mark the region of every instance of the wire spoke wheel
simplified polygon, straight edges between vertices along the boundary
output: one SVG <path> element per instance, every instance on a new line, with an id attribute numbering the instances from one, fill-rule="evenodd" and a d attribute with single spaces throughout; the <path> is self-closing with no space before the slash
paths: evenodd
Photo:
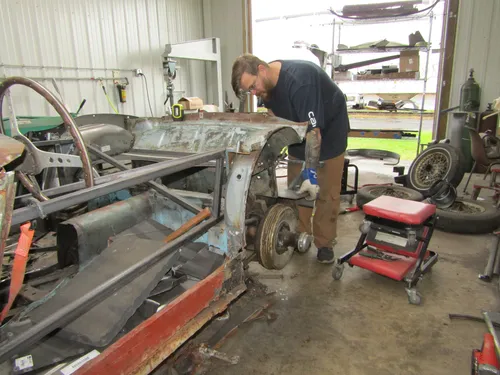
<path id="1" fill-rule="evenodd" d="M 462 164 L 463 157 L 460 151 L 449 144 L 444 143 L 435 145 L 429 147 L 417 156 L 410 166 L 406 180 L 408 187 L 418 191 L 426 197 L 430 196 L 430 190 L 434 183 L 441 180 L 446 181 L 455 188 L 459 185 L 464 175 L 465 171 Z"/>
<path id="2" fill-rule="evenodd" d="M 448 171 L 450 164 L 450 160 L 443 154 L 438 153 L 434 153 L 427 156 L 419 163 L 417 167 L 416 172 L 417 183 L 420 185 L 429 187 L 435 182 L 443 179 Z"/>

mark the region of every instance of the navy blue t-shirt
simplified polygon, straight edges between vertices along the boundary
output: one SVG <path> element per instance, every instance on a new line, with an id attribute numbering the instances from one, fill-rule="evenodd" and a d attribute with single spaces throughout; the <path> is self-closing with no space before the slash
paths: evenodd
<path id="1" fill-rule="evenodd" d="M 325 160 L 333 158 L 345 152 L 347 145 L 347 139 L 350 128 L 345 98 L 341 90 L 320 67 L 308 61 L 292 60 L 278 60 L 282 64 L 277 84 L 271 92 L 269 100 L 264 102 L 265 106 L 273 111 L 276 116 L 292 121 L 298 122 L 311 121 L 313 127 L 319 127 L 322 138 L 320 160 Z M 305 160 L 305 142 L 289 146 L 289 154 L 294 157 Z"/>

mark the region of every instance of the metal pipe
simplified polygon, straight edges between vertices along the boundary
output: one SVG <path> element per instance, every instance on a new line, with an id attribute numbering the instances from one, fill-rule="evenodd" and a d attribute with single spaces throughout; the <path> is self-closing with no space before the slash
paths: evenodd
<path id="1" fill-rule="evenodd" d="M 500 254 L 497 249 L 497 254 L 495 260 L 493 268 L 493 274 L 496 275 L 500 275 Z M 497 238 L 499 237 L 497 236 L 496 236 Z"/>
<path id="2" fill-rule="evenodd" d="M 193 204 L 181 197 L 173 193 L 165 186 L 160 184 L 153 181 L 148 181 L 146 184 L 160 194 L 164 196 L 188 210 L 196 214 L 200 212 L 203 209 Z M 117 160 L 96 148 L 90 145 L 86 145 L 87 149 L 92 153 L 96 155 L 106 162 L 123 171 L 130 170 L 125 165 L 121 163 Z"/>
<path id="3" fill-rule="evenodd" d="M 303 17 L 307 17 L 321 15 L 331 15 L 331 11 L 319 11 L 315 12 L 310 12 L 304 13 L 290 14 L 279 16 L 264 17 L 262 18 L 256 19 L 255 22 L 260 22 L 273 21 L 277 20 L 298 18 Z"/>
<path id="4" fill-rule="evenodd" d="M 162 162 L 148 166 L 125 171 L 109 175 L 109 181 L 100 185 L 87 188 L 49 200 L 44 202 L 40 202 L 33 206 L 24 207 L 16 210 L 13 213 L 12 225 L 19 224 L 69 207 L 73 205 L 86 202 L 92 199 L 164 176 L 172 174 L 192 167 L 201 162 L 224 157 L 226 151 L 222 150 L 213 151 L 189 156 L 175 160 Z"/>
<path id="5" fill-rule="evenodd" d="M 32 80 L 39 81 L 51 81 L 52 79 L 60 81 L 125 81 L 128 86 L 129 82 L 129 81 L 127 77 L 120 78 L 106 77 L 58 77 L 48 76 L 46 77 L 25 77 Z M 6 80 L 7 78 L 0 77 L 0 82 Z"/>
<path id="6" fill-rule="evenodd" d="M 68 193 L 79 190 L 85 188 L 85 184 L 82 181 L 74 183 L 65 185 L 44 190 L 41 192 L 48 197 L 60 195 Z M 206 204 L 211 205 L 213 201 L 212 195 L 204 193 L 194 192 L 176 189 L 168 189 L 171 193 L 184 198 L 193 198 L 201 200 Z M 111 176 L 118 176 L 119 174 L 125 172 L 120 172 L 100 177 L 96 177 L 95 181 L 95 185 L 100 185 L 104 183 L 112 180 Z M 32 198 L 31 194 L 26 194 L 19 196 L 15 198 L 21 200 Z M 198 163 L 196 166 L 200 166 Z"/>
<path id="7" fill-rule="evenodd" d="M 63 307 L 47 318 L 41 321 L 26 331 L 16 336 L 5 344 L 0 347 L 0 362 L 6 361 L 15 354 L 25 351 L 32 345 L 45 336 L 57 328 L 63 327 L 89 310 L 124 286 L 153 265 L 167 256 L 187 242 L 198 237 L 216 224 L 222 218 L 211 218 L 205 222 L 194 227 L 171 242 L 166 244 L 146 258 L 115 276 L 88 293 L 67 305 Z"/>
<path id="8" fill-rule="evenodd" d="M 429 34 L 427 50 L 426 59 L 425 71 L 425 75 L 423 85 L 423 89 L 421 106 L 420 117 L 419 128 L 417 140 L 417 144 L 416 155 L 418 155 L 420 146 L 422 128 L 423 124 L 423 118 L 425 102 L 425 98 L 428 78 L 428 73 L 429 61 L 431 50 L 430 48 L 431 44 L 433 16 L 435 16 L 431 10 L 429 18 L 430 27 L 429 25 Z"/>
<path id="9" fill-rule="evenodd" d="M 170 234 L 164 238 L 164 242 L 167 243 L 171 242 L 177 238 L 185 232 L 191 228 L 199 224 L 204 220 L 210 217 L 211 213 L 210 209 L 205 208 L 196 215 L 183 224 L 175 231 Z"/>
<path id="10" fill-rule="evenodd" d="M 212 208 L 213 216 L 217 218 L 220 214 L 221 201 L 223 177 L 224 161 L 221 157 L 216 162 L 216 171 L 215 180 L 214 195 Z"/>
<path id="11" fill-rule="evenodd" d="M 0 63 L 0 67 L 5 68 L 11 68 L 34 69 L 47 69 L 70 70 L 88 70 L 92 71 L 96 70 L 109 71 L 117 71 L 130 72 L 134 73 L 135 69 L 131 69 L 109 68 L 83 67 L 73 67 L 55 66 L 33 65 L 11 64 L 4 64 Z"/>
<path id="12" fill-rule="evenodd" d="M 489 256 L 486 267 L 485 268 L 484 273 L 479 275 L 479 279 L 483 280 L 484 281 L 491 281 L 495 260 L 497 256 L 498 250 L 498 246 L 500 241 L 500 237 L 496 235 L 495 235 L 491 243 L 490 253 Z"/>

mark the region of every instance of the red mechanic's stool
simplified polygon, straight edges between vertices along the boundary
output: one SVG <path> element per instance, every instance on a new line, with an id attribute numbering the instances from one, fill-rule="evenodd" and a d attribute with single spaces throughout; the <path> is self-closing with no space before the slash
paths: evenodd
<path id="1" fill-rule="evenodd" d="M 431 204 L 406 200 L 388 196 L 381 196 L 362 206 L 366 217 L 360 227 L 361 235 L 355 248 L 335 261 L 332 275 L 334 279 L 339 280 L 343 274 L 344 263 L 366 269 L 398 281 L 405 281 L 409 303 L 418 305 L 422 301 L 416 289 L 416 285 L 422 277 L 438 261 L 438 255 L 434 252 L 427 249 L 433 232 L 434 226 L 436 207 Z"/>

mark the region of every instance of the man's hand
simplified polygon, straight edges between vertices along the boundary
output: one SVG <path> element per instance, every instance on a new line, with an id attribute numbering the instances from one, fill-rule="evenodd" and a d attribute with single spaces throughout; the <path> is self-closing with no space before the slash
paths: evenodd
<path id="1" fill-rule="evenodd" d="M 319 188 L 317 180 L 317 173 L 315 169 L 311 168 L 305 168 L 302 172 L 303 181 L 298 192 L 300 194 L 305 193 L 309 194 L 304 198 L 307 200 L 317 200 L 319 193 Z"/>

